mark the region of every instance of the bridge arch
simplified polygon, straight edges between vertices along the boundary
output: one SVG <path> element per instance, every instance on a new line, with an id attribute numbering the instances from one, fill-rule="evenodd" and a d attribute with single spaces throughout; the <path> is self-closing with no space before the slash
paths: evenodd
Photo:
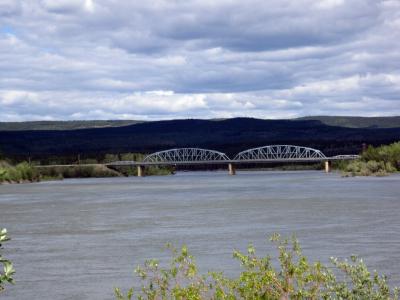
<path id="1" fill-rule="evenodd" d="M 177 148 L 156 152 L 149 155 L 144 158 L 143 162 L 162 163 L 179 163 L 196 162 L 219 161 L 227 161 L 229 160 L 228 156 L 224 153 L 213 150 L 197 148 Z"/>
<path id="2" fill-rule="evenodd" d="M 319 150 L 307 147 L 298 146 L 290 145 L 269 145 L 256 148 L 246 150 L 239 153 L 235 156 L 234 160 L 243 160 L 247 161 L 258 160 L 279 160 L 286 159 L 284 160 L 297 159 L 311 159 L 326 158 L 326 156 Z"/>

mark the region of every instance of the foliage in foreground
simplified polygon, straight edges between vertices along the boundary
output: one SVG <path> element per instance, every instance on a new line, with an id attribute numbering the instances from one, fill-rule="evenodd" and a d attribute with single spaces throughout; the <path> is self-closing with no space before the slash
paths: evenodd
<path id="1" fill-rule="evenodd" d="M 273 300 L 296 299 L 398 299 L 398 291 L 389 287 L 384 276 L 379 276 L 376 272 L 371 274 L 362 260 L 353 256 L 350 261 L 340 261 L 335 258 L 331 258 L 332 266 L 328 267 L 319 262 L 312 263 L 303 255 L 296 239 L 281 239 L 279 235 L 275 235 L 270 239 L 277 245 L 279 267 L 275 268 L 271 256 L 261 257 L 257 256 L 253 246 L 249 246 L 247 253 L 234 252 L 233 257 L 239 261 L 242 267 L 240 275 L 236 278 L 228 278 L 221 272 L 210 272 L 205 275 L 199 274 L 194 258 L 185 246 L 179 251 L 169 246 L 173 254 L 169 268 L 161 268 L 157 260 L 146 261 L 144 265 L 135 270 L 142 282 L 141 290 L 136 293 L 132 287 L 125 295 L 119 288 L 115 289 L 116 300 L 145 299 L 180 299 L 184 300 L 207 299 L 269 299 Z"/>
<path id="2" fill-rule="evenodd" d="M 7 231 L 6 229 L 0 228 L 0 294 L 6 288 L 4 287 L 5 283 L 13 283 L 13 277 L 12 277 L 15 272 L 12 264 L 10 261 L 2 257 L 1 251 L 2 247 L 2 243 L 6 242 L 11 239 L 7 236 Z"/>
<path id="3" fill-rule="evenodd" d="M 347 163 L 339 167 L 342 169 L 344 176 L 384 176 L 388 174 L 393 172 L 400 171 L 400 142 L 396 142 L 389 145 L 385 145 L 378 147 L 369 146 L 361 155 L 360 159 Z"/>

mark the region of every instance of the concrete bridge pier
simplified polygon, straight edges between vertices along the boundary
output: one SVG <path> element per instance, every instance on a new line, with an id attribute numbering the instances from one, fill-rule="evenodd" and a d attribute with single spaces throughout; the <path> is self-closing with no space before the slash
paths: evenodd
<path id="1" fill-rule="evenodd" d="M 137 176 L 140 177 L 144 177 L 145 175 L 145 167 L 140 165 L 138 165 L 137 168 Z"/>
<path id="2" fill-rule="evenodd" d="M 234 164 L 233 163 L 229 163 L 228 165 L 229 175 L 236 175 L 236 168 Z"/>
<path id="3" fill-rule="evenodd" d="M 325 161 L 325 172 L 327 173 L 331 172 L 331 168 L 332 162 L 330 161 Z"/>

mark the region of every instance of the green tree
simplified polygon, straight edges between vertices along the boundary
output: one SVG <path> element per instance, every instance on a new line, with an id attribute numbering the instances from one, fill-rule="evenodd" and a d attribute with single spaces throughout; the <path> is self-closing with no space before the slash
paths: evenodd
<path id="1" fill-rule="evenodd" d="M 2 272 L 0 269 L 0 294 L 5 289 L 4 285 L 7 283 L 11 283 L 12 284 L 14 283 L 13 276 L 15 272 L 15 271 L 11 262 L 7 259 L 3 258 L 3 257 L 0 251 L 0 267 L 1 265 L 2 267 Z M 7 230 L 2 228 L 0 228 L 0 250 L 2 249 L 2 244 L 5 242 L 9 241 L 10 239 L 7 235 Z"/>
<path id="2" fill-rule="evenodd" d="M 256 255 L 256 249 L 252 246 L 248 247 L 247 253 L 234 252 L 233 257 L 239 261 L 242 268 L 240 275 L 236 278 L 228 278 L 221 272 L 210 272 L 204 276 L 198 273 L 194 257 L 189 252 L 186 246 L 182 247 L 180 251 L 172 248 L 172 259 L 168 268 L 162 268 L 157 260 L 149 260 L 135 270 L 142 282 L 141 288 L 137 294 L 132 287 L 125 295 L 119 288 L 115 289 L 116 300 L 146 299 L 150 300 L 163 299 L 189 300 L 212 299 L 230 300 L 237 299 L 271 300 L 306 299 L 359 299 L 387 300 L 398 299 L 398 291 L 389 287 L 384 276 L 370 273 L 363 261 L 353 256 L 350 262 L 331 258 L 332 266 L 328 267 L 319 262 L 311 263 L 303 254 L 296 238 L 282 239 L 277 233 L 270 239 L 276 245 L 278 252 L 277 263 L 273 263 L 272 258 L 268 256 L 260 257 Z"/>
<path id="3" fill-rule="evenodd" d="M 342 170 L 344 176 L 368 176 L 372 175 L 379 176 L 383 176 L 393 172 L 400 171 L 400 142 L 396 142 L 389 145 L 384 145 L 377 147 L 369 146 L 366 150 L 362 152 L 360 159 L 355 160 L 350 162 L 343 162 L 337 165 L 338 168 Z"/>

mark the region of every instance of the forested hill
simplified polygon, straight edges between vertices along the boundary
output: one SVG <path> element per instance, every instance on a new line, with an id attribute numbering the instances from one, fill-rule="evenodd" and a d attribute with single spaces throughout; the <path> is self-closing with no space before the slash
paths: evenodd
<path id="1" fill-rule="evenodd" d="M 128 120 L 75 120 L 73 121 L 37 121 L 15 122 L 0 122 L 0 131 L 8 131 L 31 130 L 70 130 L 90 128 L 117 127 L 130 125 L 142 122 L 144 121 Z"/>
<path id="2" fill-rule="evenodd" d="M 118 127 L 131 125 L 139 123 L 143 123 L 146 121 L 132 120 L 73 120 L 71 121 L 39 121 L 17 122 L 0 122 L 0 131 L 40 130 L 69 130 L 95 128 L 112 127 Z M 292 120 L 314 120 L 319 121 L 326 125 L 335 126 L 355 128 L 391 128 L 400 127 L 400 116 L 386 117 L 369 117 L 347 116 L 310 116 L 299 118 Z M 209 121 L 218 121 L 224 119 L 213 119 Z"/>
<path id="3" fill-rule="evenodd" d="M 361 149 L 363 143 L 378 145 L 390 143 L 400 139 L 400 128 L 351 128 L 328 126 L 319 121 L 309 120 L 265 120 L 249 118 L 235 118 L 223 120 L 176 120 L 139 123 L 127 126 L 70 130 L 10 131 L 0 131 L 0 150 L 5 156 L 34 157 L 43 157 L 49 155 L 97 155 L 103 153 L 141 152 L 146 153 L 176 147 L 198 147 L 219 150 L 231 155 L 248 148 L 273 144 L 291 144 L 308 146 L 320 149 L 328 155 L 358 153 Z"/>
<path id="4" fill-rule="evenodd" d="M 384 117 L 369 117 L 347 116 L 312 116 L 299 118 L 296 120 L 317 120 L 327 125 L 344 127 L 357 128 L 389 128 L 400 127 L 400 116 Z"/>

